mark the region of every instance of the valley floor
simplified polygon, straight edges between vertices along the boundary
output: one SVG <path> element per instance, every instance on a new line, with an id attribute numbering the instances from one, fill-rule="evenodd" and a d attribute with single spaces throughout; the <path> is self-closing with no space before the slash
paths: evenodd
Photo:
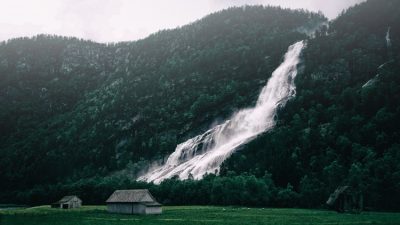
<path id="1" fill-rule="evenodd" d="M 86 224 L 90 225 L 139 224 L 143 225 L 158 224 L 168 224 L 172 225 L 185 224 L 195 225 L 199 224 L 206 225 L 234 224 L 241 225 L 249 224 L 253 225 L 262 224 L 293 224 L 300 225 L 305 224 L 309 225 L 318 224 L 330 225 L 349 224 L 400 224 L 400 213 L 387 213 L 365 212 L 359 215 L 349 214 L 338 214 L 335 212 L 319 210 L 295 209 L 248 208 L 240 207 L 227 207 L 193 206 L 163 207 L 163 215 L 139 216 L 110 214 L 106 212 L 105 206 L 85 206 L 79 209 L 68 210 L 52 209 L 47 206 L 42 206 L 25 209 L 9 210 L 0 211 L 0 225 L 77 225 Z"/>

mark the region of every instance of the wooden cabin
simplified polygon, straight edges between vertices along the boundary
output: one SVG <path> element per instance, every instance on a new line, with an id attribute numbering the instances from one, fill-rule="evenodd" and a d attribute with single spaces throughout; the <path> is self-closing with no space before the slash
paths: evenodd
<path id="1" fill-rule="evenodd" d="M 135 189 L 133 190 L 117 190 L 108 198 L 106 202 L 107 206 L 107 211 L 111 213 L 130 214 L 161 214 L 162 212 L 161 204 L 159 204 L 147 189 Z"/>
<path id="2" fill-rule="evenodd" d="M 52 208 L 58 208 L 65 209 L 78 208 L 82 206 L 82 201 L 79 197 L 75 196 L 64 196 L 63 198 L 56 202 L 52 204 L 51 205 Z"/>
<path id="3" fill-rule="evenodd" d="M 363 209 L 363 197 L 361 193 L 353 188 L 349 186 L 340 186 L 332 193 L 326 203 L 330 208 L 335 210 L 340 213 L 347 212 L 356 213 L 360 213 Z"/>

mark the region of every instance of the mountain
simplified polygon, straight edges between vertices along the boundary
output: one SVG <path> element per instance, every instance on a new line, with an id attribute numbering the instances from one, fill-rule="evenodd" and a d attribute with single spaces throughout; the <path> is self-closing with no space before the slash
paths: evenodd
<path id="1" fill-rule="evenodd" d="M 263 135 L 245 147 L 226 162 L 225 171 L 246 172 L 262 176 L 266 170 L 271 173 L 274 181 L 279 185 L 292 184 L 304 197 L 304 201 L 311 206 L 324 202 L 325 198 L 340 185 L 352 185 L 365 194 L 365 204 L 380 209 L 397 209 L 400 202 L 400 168 L 397 162 L 400 160 L 400 134 L 397 124 L 400 124 L 400 76 L 399 53 L 400 29 L 398 25 L 400 16 L 400 2 L 388 0 L 383 1 L 371 0 L 348 10 L 332 22 L 327 30 L 319 33 L 314 39 L 309 40 L 308 46 L 304 51 L 304 72 L 296 79 L 297 97 L 290 101 L 280 113 L 275 129 Z"/>
<path id="2" fill-rule="evenodd" d="M 204 130 L 218 118 L 226 118 L 239 107 L 247 106 L 254 102 L 257 94 L 281 59 L 288 45 L 307 36 L 299 30 L 307 30 L 326 20 L 322 15 L 301 11 L 294 11 L 271 7 L 251 7 L 233 8 L 209 15 L 203 19 L 177 29 L 161 31 L 140 41 L 111 44 L 100 44 L 77 39 L 42 35 L 36 37 L 14 39 L 0 44 L 1 113 L 0 118 L 0 168 L 1 190 L 25 189 L 38 184 L 50 184 L 65 180 L 107 174 L 143 160 L 159 160 L 174 150 L 175 146 L 197 131 Z"/>
<path id="3" fill-rule="evenodd" d="M 115 189 L 130 188 L 149 188 L 163 204 L 216 204 L 297 207 L 320 207 L 339 185 L 350 185 L 364 196 L 366 208 L 383 210 L 400 210 L 400 131 L 400 76 L 399 52 L 400 30 L 400 2 L 396 0 L 369 0 L 345 11 L 338 17 L 316 31 L 314 37 L 309 37 L 304 33 L 327 22 L 323 15 L 306 12 L 259 6 L 228 9 L 208 16 L 184 27 L 159 32 L 139 41 L 104 45 L 78 39 L 47 36 L 11 40 L 0 44 L 0 105 L 0 172 L 0 199 L 36 203 L 67 193 L 80 194 L 87 202 L 96 203 Z M 137 173 L 158 163 L 164 164 L 177 145 L 205 132 L 232 117 L 237 110 L 255 106 L 259 93 L 280 63 L 289 46 L 301 40 L 306 40 L 295 81 L 296 96 L 288 100 L 284 107 L 279 107 L 274 119 L 274 127 L 240 146 L 221 166 L 219 176 L 211 174 L 200 180 L 180 180 L 175 177 L 165 180 L 158 185 L 135 181 Z"/>

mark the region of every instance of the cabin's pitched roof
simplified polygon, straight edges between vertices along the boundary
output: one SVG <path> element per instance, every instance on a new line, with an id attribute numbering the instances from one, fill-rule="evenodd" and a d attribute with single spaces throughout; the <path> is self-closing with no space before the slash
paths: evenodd
<path id="1" fill-rule="evenodd" d="M 77 196 L 73 195 L 69 196 L 64 196 L 63 198 L 56 202 L 54 203 L 65 203 L 70 201 L 75 198 L 78 198 L 76 199 L 80 200 Z"/>
<path id="2" fill-rule="evenodd" d="M 156 205 L 160 205 L 154 198 L 147 189 L 134 189 L 132 190 L 116 190 L 106 201 L 106 203 L 145 203 L 151 205 L 151 204 Z"/>

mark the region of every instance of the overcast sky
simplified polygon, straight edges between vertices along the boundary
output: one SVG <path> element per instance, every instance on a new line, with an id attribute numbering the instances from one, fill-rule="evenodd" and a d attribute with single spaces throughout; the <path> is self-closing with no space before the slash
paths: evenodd
<path id="1" fill-rule="evenodd" d="M 210 13 L 232 6 L 263 4 L 279 5 L 292 8 L 305 8 L 312 11 L 321 11 L 330 19 L 336 17 L 342 10 L 364 0 L 0 0 L 0 41 L 15 37 L 30 36 L 43 33 L 77 37 L 102 42 L 113 42 L 135 40 L 143 38 L 161 29 L 174 28 L 195 21 Z"/>

